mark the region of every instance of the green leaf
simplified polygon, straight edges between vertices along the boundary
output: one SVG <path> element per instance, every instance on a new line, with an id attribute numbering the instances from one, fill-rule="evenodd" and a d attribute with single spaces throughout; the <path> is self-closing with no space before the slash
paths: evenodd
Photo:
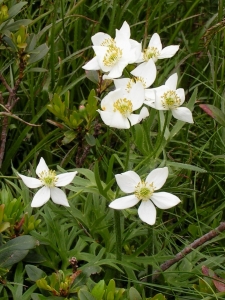
<path id="1" fill-rule="evenodd" d="M 30 280 L 35 281 L 36 281 L 41 278 L 46 276 L 45 272 L 33 265 L 27 265 L 26 264 L 25 269 Z"/>
<path id="2" fill-rule="evenodd" d="M 14 5 L 9 9 L 8 13 L 11 18 L 15 16 L 19 13 L 20 13 L 21 9 L 28 3 L 26 2 L 19 2 L 19 3 Z"/>
<path id="3" fill-rule="evenodd" d="M 32 249 L 36 247 L 38 243 L 36 239 L 31 236 L 25 235 L 16 238 L 7 242 L 7 243 L 0 247 L 0 267 L 3 268 L 7 268 L 20 261 L 26 256 L 30 249 Z"/>
<path id="4" fill-rule="evenodd" d="M 23 26 L 27 26 L 33 21 L 29 19 L 24 19 L 16 21 L 11 24 L 5 26 L 3 30 L 3 32 L 6 30 L 11 31 L 15 31 L 19 30 L 20 26 L 25 25 Z"/>
<path id="5" fill-rule="evenodd" d="M 150 300 L 166 300 L 165 296 L 162 294 L 160 293 L 158 294 L 148 300 L 152 299 Z"/>
<path id="6" fill-rule="evenodd" d="M 169 162 L 168 160 L 167 165 L 170 166 L 174 167 L 176 168 L 189 170 L 194 171 L 201 173 L 206 173 L 207 171 L 203 169 L 196 166 L 191 165 L 187 164 L 180 163 L 174 162 Z"/>
<path id="7" fill-rule="evenodd" d="M 104 280 L 100 280 L 94 287 L 92 290 L 91 294 L 93 295 L 96 300 L 102 300 L 102 298 L 105 292 L 105 284 Z"/>
<path id="8" fill-rule="evenodd" d="M 215 119 L 216 122 L 225 127 L 225 115 L 220 109 L 213 105 L 205 104 L 200 104 L 199 106 L 210 116 Z"/>
<path id="9" fill-rule="evenodd" d="M 85 138 L 87 142 L 90 146 L 95 146 L 96 144 L 96 140 L 94 136 L 88 133 L 85 135 Z"/>
<path id="10" fill-rule="evenodd" d="M 78 299 L 81 300 L 96 300 L 91 294 L 91 293 L 85 290 L 81 290 L 83 289 L 79 290 L 78 295 Z"/>
<path id="11" fill-rule="evenodd" d="M 28 63 L 31 64 L 40 60 L 44 58 L 44 57 L 47 53 L 49 50 L 49 49 L 46 44 L 42 44 L 31 52 L 29 53 L 30 55 L 30 59 L 29 57 Z"/>
<path id="12" fill-rule="evenodd" d="M 138 291 L 133 287 L 132 286 L 129 290 L 129 299 L 132 300 L 142 300 L 142 298 Z"/>

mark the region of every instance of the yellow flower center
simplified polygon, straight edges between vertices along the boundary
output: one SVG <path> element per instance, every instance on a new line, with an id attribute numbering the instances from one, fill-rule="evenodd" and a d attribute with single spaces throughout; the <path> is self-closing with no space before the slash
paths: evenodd
<path id="1" fill-rule="evenodd" d="M 44 185 L 47 187 L 54 187 L 57 181 L 57 179 L 56 172 L 53 170 L 49 170 L 47 171 L 46 170 L 42 171 L 39 175 L 39 177 L 43 184 Z"/>
<path id="2" fill-rule="evenodd" d="M 159 50 L 155 47 L 148 47 L 148 48 L 144 50 L 143 57 L 145 61 L 147 61 L 152 58 L 155 62 L 160 54 Z"/>
<path id="3" fill-rule="evenodd" d="M 161 96 L 162 106 L 167 109 L 175 109 L 181 105 L 181 100 L 179 96 L 177 95 L 176 91 L 170 90 L 166 92 Z"/>
<path id="4" fill-rule="evenodd" d="M 146 201 L 150 199 L 150 198 L 154 192 L 155 187 L 154 189 L 153 183 L 147 183 L 143 181 L 142 181 L 138 183 L 138 184 L 135 188 L 135 190 L 134 195 L 140 200 Z"/>
<path id="5" fill-rule="evenodd" d="M 109 67 L 113 66 L 121 59 L 122 55 L 122 49 L 121 49 L 114 44 L 116 43 L 111 43 L 108 47 L 108 48 L 104 57 L 103 60 L 104 65 Z"/>
<path id="6" fill-rule="evenodd" d="M 130 79 L 127 84 L 126 87 L 126 91 L 129 92 L 130 92 L 130 91 L 132 87 L 135 83 L 136 82 L 141 82 L 144 88 L 148 88 L 147 87 L 146 83 L 143 77 L 136 77 L 131 79 Z"/>
<path id="7" fill-rule="evenodd" d="M 121 99 L 119 99 L 113 104 L 114 108 L 114 112 L 118 111 L 125 117 L 131 116 L 129 115 L 131 114 L 133 110 L 133 106 L 131 101 L 125 98 Z"/>

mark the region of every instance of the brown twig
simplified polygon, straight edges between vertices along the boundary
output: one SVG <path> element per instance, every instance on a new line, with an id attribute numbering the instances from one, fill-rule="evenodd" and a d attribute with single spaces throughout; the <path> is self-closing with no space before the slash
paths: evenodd
<path id="1" fill-rule="evenodd" d="M 1 92 L 0 95 L 0 103 L 6 112 L 2 112 L 1 111 L 0 116 L 2 115 L 3 116 L 2 123 L 2 129 L 0 139 L 0 168 L 1 168 L 4 156 L 7 137 L 8 129 L 9 122 L 8 117 L 11 117 L 23 122 L 28 125 L 32 125 L 31 124 L 24 121 L 18 117 L 13 114 L 11 112 L 13 108 L 18 101 L 19 99 L 16 94 L 20 84 L 23 78 L 26 65 L 26 59 L 24 59 L 23 51 L 18 53 L 19 59 L 19 74 L 17 79 L 13 88 L 9 85 L 3 75 L 0 72 L 0 81 L 6 89 L 9 94 L 6 105 L 5 103 L 4 105 L 4 100 Z"/>
<path id="2" fill-rule="evenodd" d="M 186 247 L 173 258 L 169 260 L 168 260 L 162 264 L 161 263 L 160 269 L 156 271 L 153 275 L 153 281 L 155 281 L 163 271 L 167 270 L 168 268 L 182 259 L 188 254 L 198 247 L 203 245 L 204 244 L 208 241 L 219 235 L 219 234 L 225 230 L 225 222 L 221 222 L 219 226 L 216 228 L 207 233 L 201 237 L 197 239 L 192 243 Z"/>

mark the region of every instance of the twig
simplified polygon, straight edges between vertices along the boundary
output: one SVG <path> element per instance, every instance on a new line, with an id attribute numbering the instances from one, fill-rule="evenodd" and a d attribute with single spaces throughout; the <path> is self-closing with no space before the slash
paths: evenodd
<path id="1" fill-rule="evenodd" d="M 186 247 L 174 257 L 174 258 L 167 261 L 162 264 L 161 263 L 160 269 L 155 272 L 153 276 L 153 281 L 155 281 L 159 276 L 162 272 L 166 270 L 171 266 L 182 259 L 183 258 L 188 254 L 198 247 L 202 245 L 208 241 L 219 235 L 219 234 L 225 230 L 225 222 L 221 222 L 219 226 L 216 228 L 207 233 L 201 237 L 197 239 L 192 243 Z"/>

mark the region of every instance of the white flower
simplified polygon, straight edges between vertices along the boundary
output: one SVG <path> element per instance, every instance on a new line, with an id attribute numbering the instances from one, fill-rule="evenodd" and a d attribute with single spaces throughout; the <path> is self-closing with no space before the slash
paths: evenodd
<path id="1" fill-rule="evenodd" d="M 57 175 L 54 170 L 50 170 L 46 164 L 45 160 L 42 157 L 36 169 L 36 173 L 40 179 L 25 176 L 18 173 L 19 176 L 27 187 L 31 188 L 35 188 L 42 187 L 35 195 L 31 203 L 31 207 L 39 207 L 46 203 L 51 197 L 54 203 L 69 207 L 69 204 L 66 196 L 64 192 L 57 187 L 65 186 L 72 182 L 77 172 L 70 172 Z"/>
<path id="2" fill-rule="evenodd" d="M 162 45 L 160 37 L 157 33 L 154 33 L 150 40 L 148 47 L 143 51 L 139 60 L 139 62 L 146 62 L 150 59 L 153 59 L 154 63 L 155 62 L 159 59 L 170 58 L 175 55 L 179 48 L 179 45 L 173 45 L 162 48 Z"/>
<path id="3" fill-rule="evenodd" d="M 184 107 L 179 107 L 184 103 L 185 99 L 185 94 L 183 88 L 176 89 L 178 78 L 177 72 L 168 78 L 164 85 L 157 88 L 149 89 L 145 89 L 145 99 L 144 104 L 152 107 L 158 110 L 171 110 L 172 114 L 176 119 L 190 123 L 194 123 L 192 113 L 188 108 Z"/>
<path id="4" fill-rule="evenodd" d="M 121 76 L 124 69 L 129 63 L 132 63 L 137 60 L 137 57 L 140 56 L 141 50 L 141 45 L 135 41 L 130 39 L 130 27 L 125 21 L 120 30 L 116 30 L 116 36 L 114 40 L 110 35 L 100 32 L 96 34 L 92 37 L 93 47 L 96 56 L 83 67 L 84 69 L 89 70 L 101 70 L 106 73 L 109 73 L 102 79 L 110 79 L 117 78 Z"/>
<path id="5" fill-rule="evenodd" d="M 137 173 L 133 171 L 128 171 L 124 173 L 115 175 L 117 183 L 122 191 L 126 193 L 134 193 L 131 195 L 119 198 L 110 203 L 109 207 L 115 209 L 126 209 L 132 207 L 140 201 L 142 201 L 138 209 L 138 214 L 141 220 L 145 222 L 150 225 L 155 224 L 156 218 L 156 210 L 155 206 L 161 209 L 167 209 L 173 207 L 179 203 L 180 203 L 180 199 L 176 196 L 170 193 L 165 192 L 161 192 L 155 193 L 155 191 L 161 188 L 164 184 L 168 176 L 168 167 L 158 168 L 150 172 L 145 181 L 141 180 L 141 179 Z"/>
<path id="6" fill-rule="evenodd" d="M 139 81 L 133 85 L 132 91 L 128 92 L 122 89 L 117 89 L 109 93 L 105 96 L 101 102 L 101 110 L 97 110 L 100 114 L 103 121 L 108 126 L 120 129 L 128 129 L 132 126 L 140 122 L 142 119 L 143 113 L 141 116 L 138 114 L 133 114 L 132 112 L 138 109 L 142 106 L 144 99 L 144 90 L 143 86 Z"/>
<path id="7" fill-rule="evenodd" d="M 136 77 L 132 78 L 128 78 L 114 79 L 114 83 L 116 88 L 118 89 L 118 88 L 126 90 L 127 92 L 131 91 L 132 88 L 136 82 L 140 82 L 143 86 L 145 90 L 146 89 L 152 85 L 152 84 L 155 80 L 157 72 L 156 67 L 152 59 L 151 59 L 145 64 L 141 64 L 134 69 L 131 73 L 131 74 Z"/>

